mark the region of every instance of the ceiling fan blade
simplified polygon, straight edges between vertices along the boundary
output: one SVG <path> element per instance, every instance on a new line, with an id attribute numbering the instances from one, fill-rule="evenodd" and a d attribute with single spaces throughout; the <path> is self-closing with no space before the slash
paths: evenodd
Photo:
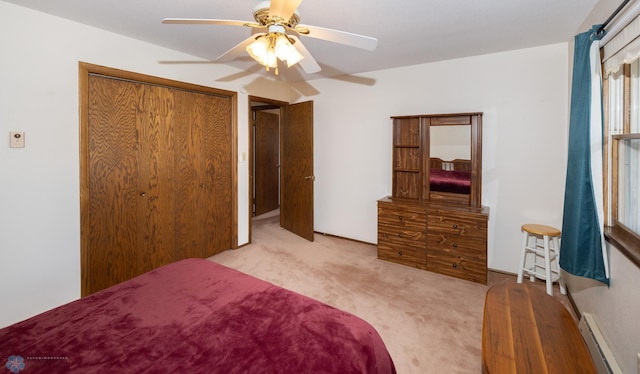
<path id="1" fill-rule="evenodd" d="M 302 1 L 303 0 L 271 0 L 270 3 L 269 13 L 270 17 L 277 16 L 281 17 L 284 21 L 288 21 L 292 16 Z"/>
<path id="2" fill-rule="evenodd" d="M 225 52 L 214 60 L 216 62 L 229 62 L 239 57 L 246 52 L 246 47 L 256 39 L 260 35 L 265 35 L 263 34 L 253 34 L 232 48 Z"/>
<path id="3" fill-rule="evenodd" d="M 303 29 L 307 29 L 310 31 L 305 36 L 329 41 L 350 46 L 372 51 L 376 49 L 378 42 L 376 38 L 366 36 L 322 27 L 305 25 L 298 25 L 299 28 Z"/>
<path id="4" fill-rule="evenodd" d="M 234 20 L 210 19 L 181 18 L 166 18 L 162 20 L 162 24 L 207 24 L 222 25 L 239 26 L 243 26 L 260 27 L 260 25 L 254 22 Z"/>
<path id="5" fill-rule="evenodd" d="M 306 48 L 302 43 L 298 37 L 294 35 L 289 35 L 295 42 L 294 47 L 302 54 L 304 58 L 298 62 L 302 68 L 307 74 L 311 74 L 319 72 L 321 68 L 317 62 Z"/>

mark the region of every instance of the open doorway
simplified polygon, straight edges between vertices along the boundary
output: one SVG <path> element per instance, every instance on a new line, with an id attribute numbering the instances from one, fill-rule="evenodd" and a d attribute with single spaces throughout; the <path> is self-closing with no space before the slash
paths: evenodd
<path id="1" fill-rule="evenodd" d="M 251 242 L 251 234 L 254 218 L 279 215 L 280 201 L 280 130 L 281 106 L 287 105 L 287 103 L 264 98 L 249 96 L 249 105 L 250 165 L 249 169 L 250 181 L 250 195 L 249 214 L 250 218 L 249 231 L 249 238 Z"/>
<path id="2" fill-rule="evenodd" d="M 264 98 L 249 96 L 249 154 L 249 194 L 249 242 L 251 242 L 251 234 L 254 217 L 278 213 L 280 224 L 283 228 L 313 242 L 314 229 L 313 224 L 313 186 L 315 179 L 313 172 L 313 101 L 292 104 Z"/>
<path id="3" fill-rule="evenodd" d="M 251 101 L 252 137 L 252 156 L 253 168 L 252 179 L 253 183 L 252 206 L 252 217 L 264 215 L 280 208 L 280 140 L 280 105 Z"/>

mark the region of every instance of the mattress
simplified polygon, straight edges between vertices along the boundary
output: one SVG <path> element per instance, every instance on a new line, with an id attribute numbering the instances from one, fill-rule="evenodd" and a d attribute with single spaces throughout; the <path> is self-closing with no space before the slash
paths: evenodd
<path id="1" fill-rule="evenodd" d="M 7 368 L 22 367 L 13 372 L 34 373 L 76 372 L 81 373 L 155 373 L 174 372 L 197 373 L 395 373 L 394 364 L 380 336 L 370 324 L 356 316 L 315 300 L 210 261 L 201 259 L 187 259 L 160 268 L 94 294 L 43 313 L 0 330 L 0 356 L 7 358 Z"/>

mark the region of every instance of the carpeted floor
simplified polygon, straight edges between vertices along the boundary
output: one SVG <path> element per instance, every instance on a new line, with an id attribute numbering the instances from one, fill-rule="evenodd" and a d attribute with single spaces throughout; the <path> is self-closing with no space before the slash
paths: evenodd
<path id="1" fill-rule="evenodd" d="M 376 259 L 376 246 L 316 233 L 314 242 L 310 242 L 280 228 L 278 215 L 268 214 L 254 219 L 252 229 L 252 243 L 237 250 L 223 252 L 210 258 L 211 260 L 321 301 L 358 316 L 373 325 L 382 337 L 395 363 L 398 373 L 481 373 L 481 339 L 484 299 L 488 286 L 457 279 Z M 515 281 L 514 277 L 492 274 L 489 284 L 499 281 Z"/>

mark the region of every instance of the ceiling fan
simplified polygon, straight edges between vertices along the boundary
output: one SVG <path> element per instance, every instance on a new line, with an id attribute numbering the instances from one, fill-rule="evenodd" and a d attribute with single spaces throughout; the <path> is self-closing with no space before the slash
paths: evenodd
<path id="1" fill-rule="evenodd" d="M 273 0 L 269 1 L 261 1 L 254 9 L 253 15 L 255 22 L 232 20 L 212 19 L 176 18 L 165 18 L 162 22 L 166 24 L 205 24 L 239 26 L 244 26 L 252 28 L 252 35 L 215 59 L 216 62 L 226 62 L 234 60 L 246 52 L 259 63 L 266 67 L 267 72 L 272 67 L 278 75 L 278 60 L 286 62 L 288 67 L 298 63 L 306 73 L 311 74 L 322 70 L 319 65 L 302 43 L 299 37 L 303 35 L 372 51 L 377 47 L 377 39 L 370 37 L 332 29 L 300 24 L 300 17 L 296 10 L 303 0 Z"/>

